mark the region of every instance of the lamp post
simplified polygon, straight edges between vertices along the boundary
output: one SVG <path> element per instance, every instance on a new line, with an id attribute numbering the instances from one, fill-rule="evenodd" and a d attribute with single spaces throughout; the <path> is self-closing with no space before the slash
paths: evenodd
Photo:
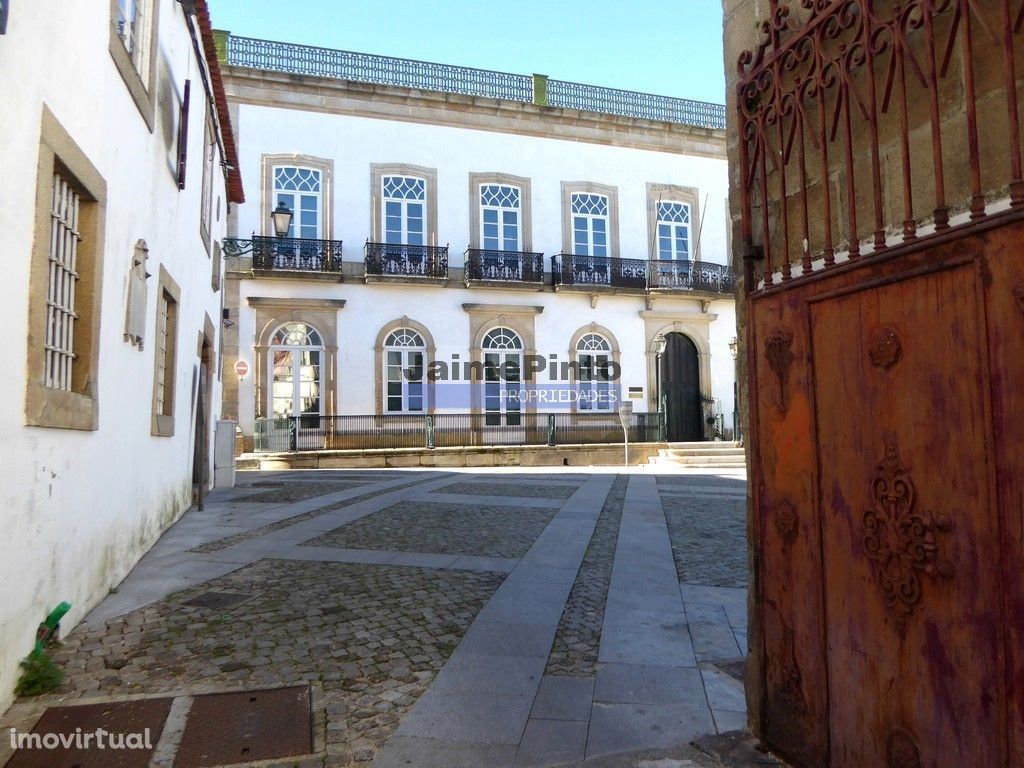
<path id="1" fill-rule="evenodd" d="M 275 236 L 280 239 L 286 236 L 290 228 L 294 212 L 286 206 L 283 201 L 279 201 L 278 206 L 269 213 Z M 249 239 L 242 239 L 230 237 L 223 238 L 222 245 L 225 254 L 230 257 L 239 257 L 253 252 L 257 244 L 257 238 L 255 234 Z M 262 241 L 267 246 L 266 251 L 275 251 L 264 237 Z"/>
<path id="2" fill-rule="evenodd" d="M 294 212 L 285 205 L 283 201 L 279 201 L 278 206 L 270 213 L 275 233 L 278 238 L 282 238 L 286 236 L 290 228 Z"/>
<path id="3" fill-rule="evenodd" d="M 667 340 L 664 334 L 659 333 L 655 338 L 653 343 L 656 361 L 656 403 L 662 440 L 665 440 L 664 429 L 665 426 L 664 421 L 665 417 L 662 396 L 661 372 L 662 358 L 667 347 Z"/>

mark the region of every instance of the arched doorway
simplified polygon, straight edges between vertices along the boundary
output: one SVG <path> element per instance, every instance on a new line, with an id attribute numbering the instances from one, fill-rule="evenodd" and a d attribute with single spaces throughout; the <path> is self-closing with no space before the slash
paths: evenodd
<path id="1" fill-rule="evenodd" d="M 671 442 L 686 442 L 703 440 L 703 433 L 698 349 L 690 338 L 678 332 L 666 333 L 666 346 L 661 368 L 661 390 L 665 399 L 667 440 Z"/>

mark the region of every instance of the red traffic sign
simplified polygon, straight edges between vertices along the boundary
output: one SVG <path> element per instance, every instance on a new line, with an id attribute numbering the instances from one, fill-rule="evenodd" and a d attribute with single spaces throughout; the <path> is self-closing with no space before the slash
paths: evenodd
<path id="1" fill-rule="evenodd" d="M 234 364 L 234 369 L 236 373 L 240 377 L 244 377 L 248 374 L 249 370 L 249 364 L 244 360 L 239 360 Z"/>

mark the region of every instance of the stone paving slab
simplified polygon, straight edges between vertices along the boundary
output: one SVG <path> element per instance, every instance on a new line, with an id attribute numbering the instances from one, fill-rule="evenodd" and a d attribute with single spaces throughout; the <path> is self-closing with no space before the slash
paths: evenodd
<path id="1" fill-rule="evenodd" d="M 560 506 L 560 501 L 570 497 L 581 482 L 565 483 L 548 481 L 532 478 L 529 484 L 508 482 L 507 478 L 494 478 L 487 481 L 465 481 L 454 483 L 433 494 L 435 497 L 439 495 L 464 496 L 482 495 L 488 497 L 514 497 L 526 499 L 531 498 L 542 501 L 555 500 L 556 506 Z"/>
<path id="2" fill-rule="evenodd" d="M 669 667 L 642 665 L 604 664 L 598 671 L 594 688 L 594 701 L 604 703 L 669 704 L 701 701 L 705 695 L 701 672 L 695 668 Z"/>
<path id="3" fill-rule="evenodd" d="M 594 677 L 575 677 L 544 675 L 534 701 L 531 717 L 546 720 L 569 720 L 589 722 L 593 702 L 595 682 Z"/>
<path id="4" fill-rule="evenodd" d="M 563 720 L 548 720 L 531 718 L 528 722 L 513 765 L 516 768 L 540 768 L 581 759 L 585 756 L 588 732 L 588 723 Z"/>
<path id="5" fill-rule="evenodd" d="M 530 496 L 503 495 L 492 492 L 500 489 L 491 487 L 487 488 L 492 493 L 484 494 L 452 493 L 448 492 L 448 486 L 441 490 L 424 496 L 417 502 L 421 504 L 429 504 L 485 506 L 498 506 L 508 508 L 536 508 L 557 510 L 563 502 L 558 498 Z"/>
<path id="6" fill-rule="evenodd" d="M 715 732 L 715 726 L 710 710 L 705 706 L 682 704 L 664 704 L 594 703 L 586 752 L 586 758 L 645 749 L 671 747 L 683 744 L 700 735 Z"/>
<path id="7" fill-rule="evenodd" d="M 517 749 L 515 745 L 499 744 L 477 744 L 446 741 L 425 737 L 394 736 L 390 739 L 373 761 L 373 768 L 408 768 L 412 766 L 419 768 L 509 768 L 513 763 Z"/>

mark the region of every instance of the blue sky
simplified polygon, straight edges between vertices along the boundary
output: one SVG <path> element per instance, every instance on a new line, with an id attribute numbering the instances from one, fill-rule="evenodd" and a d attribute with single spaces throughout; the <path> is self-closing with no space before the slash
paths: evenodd
<path id="1" fill-rule="evenodd" d="M 463 0 L 209 0 L 214 25 L 239 35 L 527 74 L 540 72 L 553 78 L 723 103 L 722 0 L 673 0 L 639 3 L 628 0 L 519 0 L 504 3 Z"/>

